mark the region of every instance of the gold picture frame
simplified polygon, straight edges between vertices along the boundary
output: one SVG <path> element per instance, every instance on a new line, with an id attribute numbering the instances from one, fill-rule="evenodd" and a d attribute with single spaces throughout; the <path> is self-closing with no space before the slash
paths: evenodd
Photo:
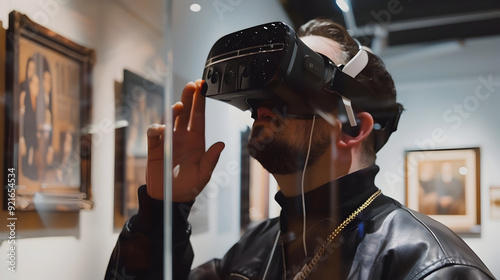
<path id="1" fill-rule="evenodd" d="M 477 146 L 471 148 L 407 151 L 405 155 L 406 171 L 406 206 L 429 216 L 444 224 L 457 233 L 464 234 L 480 234 L 481 229 L 480 196 L 480 150 Z"/>
<path id="2" fill-rule="evenodd" d="M 95 51 L 80 45 L 35 22 L 20 12 L 12 11 L 9 15 L 9 28 L 6 35 L 6 95 L 5 130 L 4 167 L 10 171 L 4 174 L 4 185 L 8 176 L 13 182 L 9 181 L 9 185 L 15 186 L 15 197 L 4 188 L 4 209 L 14 209 L 20 211 L 39 211 L 46 210 L 60 212 L 72 212 L 91 208 L 91 142 L 90 128 L 92 101 L 92 85 L 91 72 L 95 59 Z"/>

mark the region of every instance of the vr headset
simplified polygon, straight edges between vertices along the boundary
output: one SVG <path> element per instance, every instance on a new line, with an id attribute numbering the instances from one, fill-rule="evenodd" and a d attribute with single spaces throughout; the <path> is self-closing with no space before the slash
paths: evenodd
<path id="1" fill-rule="evenodd" d="M 368 55 L 365 49 L 361 47 L 356 55 L 345 65 L 335 65 L 329 58 L 312 50 L 302 42 L 291 27 L 281 22 L 272 22 L 235 32 L 220 38 L 213 46 L 206 61 L 203 78 L 208 86 L 204 96 L 228 103 L 242 110 L 252 110 L 252 117 L 256 118 L 257 108 L 264 103 L 270 104 L 284 116 L 294 118 L 310 118 L 317 114 L 332 124 L 333 120 L 332 111 L 339 109 L 337 117 L 342 121 L 349 134 L 356 134 L 358 124 L 355 115 L 354 106 L 372 114 L 375 121 L 375 151 L 379 150 L 387 141 L 391 133 L 396 130 L 402 107 L 393 101 L 382 100 L 354 78 L 368 64 Z"/>

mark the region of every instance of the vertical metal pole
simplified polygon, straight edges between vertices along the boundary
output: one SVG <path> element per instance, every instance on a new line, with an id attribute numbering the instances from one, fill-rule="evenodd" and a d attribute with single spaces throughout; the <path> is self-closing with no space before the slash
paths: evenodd
<path id="1" fill-rule="evenodd" d="M 164 139 L 164 216 L 164 279 L 168 280 L 172 279 L 172 229 L 171 216 L 172 172 L 172 164 L 171 160 L 172 152 L 172 119 L 171 108 L 173 92 L 173 65 L 172 67 L 173 59 L 172 28 L 172 0 L 166 0 L 165 5 L 165 13 L 164 40 L 165 48 L 163 54 L 166 62 L 165 95 L 165 105 L 164 103 L 165 113 L 164 119 L 166 124 Z"/>

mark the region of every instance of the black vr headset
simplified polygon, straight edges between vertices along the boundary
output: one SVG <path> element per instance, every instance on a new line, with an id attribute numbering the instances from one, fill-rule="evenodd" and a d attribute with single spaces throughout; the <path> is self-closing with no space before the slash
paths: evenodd
<path id="1" fill-rule="evenodd" d="M 335 109 L 339 109 L 337 117 L 343 122 L 343 128 L 348 134 L 357 135 L 357 123 L 353 107 L 369 112 L 375 120 L 375 151 L 379 150 L 386 142 L 392 132 L 396 130 L 400 115 L 403 107 L 393 101 L 382 100 L 354 78 L 368 63 L 368 55 L 365 49 L 361 47 L 355 57 L 344 66 L 337 66 L 329 58 L 312 50 L 303 43 L 291 27 L 281 22 L 272 22 L 235 32 L 220 38 L 213 46 L 208 56 L 202 77 L 206 81 L 207 89 L 204 96 L 226 102 L 242 110 L 252 110 L 252 117 L 257 119 L 257 108 L 264 103 L 270 104 L 284 116 L 294 118 L 310 118 L 317 114 L 331 123 L 333 119 L 331 114 Z"/>

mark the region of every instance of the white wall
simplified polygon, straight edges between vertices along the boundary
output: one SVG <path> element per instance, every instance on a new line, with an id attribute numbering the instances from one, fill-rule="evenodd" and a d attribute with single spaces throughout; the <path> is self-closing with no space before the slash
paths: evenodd
<path id="1" fill-rule="evenodd" d="M 490 214 L 490 200 L 489 191 L 490 187 L 500 185 L 499 165 L 500 149 L 498 145 L 500 112 L 497 108 L 500 104 L 500 57 L 497 52 L 500 42 L 500 37 L 489 37 L 400 47 L 387 50 L 381 55 L 395 80 L 399 99 L 406 109 L 403 113 L 398 130 L 393 135 L 387 146 L 379 152 L 378 160 L 381 170 L 377 178 L 377 183 L 385 193 L 394 197 L 404 204 L 405 200 L 404 154 L 406 150 L 444 148 L 480 147 L 481 189 L 481 215 L 482 231 L 480 237 L 464 237 L 466 241 L 492 271 L 496 277 L 500 277 L 500 269 L 497 264 L 500 254 L 496 247 L 500 226 L 500 219 L 491 219 Z M 463 106 L 463 113 L 456 112 L 456 105 Z M 435 131 L 439 131 L 443 136 L 437 137 Z M 491 81 L 488 87 L 484 81 Z"/>

